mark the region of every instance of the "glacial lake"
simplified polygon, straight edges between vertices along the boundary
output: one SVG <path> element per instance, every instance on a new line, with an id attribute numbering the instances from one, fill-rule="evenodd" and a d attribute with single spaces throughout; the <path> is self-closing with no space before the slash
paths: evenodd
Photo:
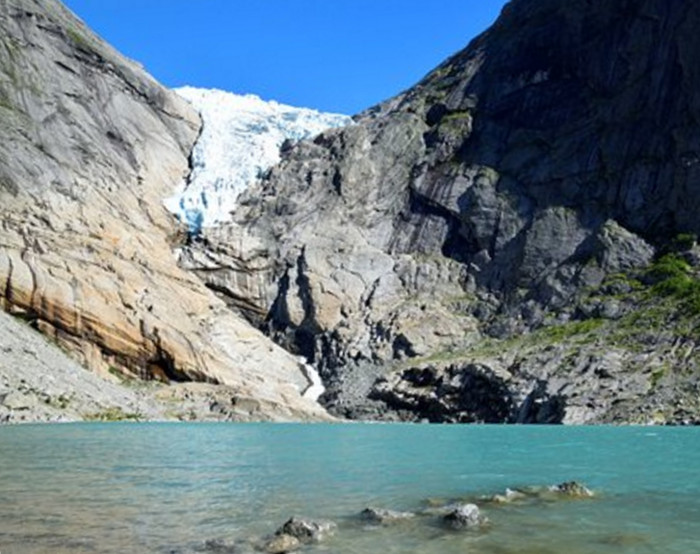
<path id="1" fill-rule="evenodd" d="M 444 426 L 369 424 L 308 425 L 280 424 L 95 423 L 0 427 L 0 553 L 204 553 L 206 540 L 240 541 L 238 552 L 247 552 L 247 540 L 272 533 L 292 515 L 334 520 L 339 526 L 333 537 L 301 551 L 325 553 L 488 553 L 700 553 L 700 428 L 491 426 Z M 596 492 L 595 499 L 568 499 L 481 506 L 491 523 L 481 531 L 456 532 L 443 529 L 437 515 L 423 515 L 392 525 L 376 526 L 361 522 L 356 515 L 367 506 L 417 511 L 454 500 L 469 500 L 515 487 L 548 485 L 578 479 Z"/>

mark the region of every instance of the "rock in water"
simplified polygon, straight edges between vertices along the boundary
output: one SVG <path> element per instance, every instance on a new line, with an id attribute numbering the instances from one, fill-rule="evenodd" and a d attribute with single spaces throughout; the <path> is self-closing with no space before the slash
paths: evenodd
<path id="1" fill-rule="evenodd" d="M 457 507 L 443 517 L 443 521 L 446 526 L 455 530 L 478 529 L 488 522 L 487 518 L 483 515 L 477 505 L 473 504 L 464 504 Z"/>
<path id="2" fill-rule="evenodd" d="M 382 524 L 389 524 L 414 518 L 415 514 L 411 512 L 404 512 L 380 508 L 368 507 L 359 514 L 361 518 L 371 523 Z"/>
<path id="3" fill-rule="evenodd" d="M 550 491 L 574 498 L 589 498 L 594 496 L 594 493 L 584 485 L 576 481 L 567 481 L 549 488 Z"/>
<path id="4" fill-rule="evenodd" d="M 527 498 L 526 494 L 520 491 L 508 488 L 507 487 L 503 494 L 495 494 L 485 499 L 496 504 L 509 504 Z"/>
<path id="5" fill-rule="evenodd" d="M 276 535 L 293 537 L 304 543 L 321 541 L 335 530 L 336 524 L 330 521 L 321 521 L 292 517 L 286 522 L 276 531 Z"/>
<path id="6" fill-rule="evenodd" d="M 236 386 L 242 395 L 257 398 L 264 407 L 254 416 L 259 419 L 311 419 L 327 417 L 315 402 L 303 399 L 298 392 L 309 385 L 299 362 L 225 307 L 203 283 L 178 267 L 173 250 L 185 235 L 163 206 L 163 199 L 171 195 L 189 173 L 188 157 L 200 128 L 199 116 L 182 98 L 158 84 L 141 67 L 118 54 L 57 1 L 6 0 L 0 7 L 0 189 L 0 302 L 6 310 L 21 313 L 76 354 L 89 366 L 105 373 L 111 366 L 139 377 L 167 380 L 200 380 Z"/>
<path id="7" fill-rule="evenodd" d="M 237 554 L 238 550 L 236 547 L 235 543 L 220 539 L 210 539 L 205 541 L 204 546 L 204 551 L 206 552 L 220 554 Z"/>
<path id="8" fill-rule="evenodd" d="M 288 534 L 279 534 L 268 541 L 265 546 L 265 551 L 271 554 L 281 554 L 299 549 L 303 543 L 296 537 Z"/>

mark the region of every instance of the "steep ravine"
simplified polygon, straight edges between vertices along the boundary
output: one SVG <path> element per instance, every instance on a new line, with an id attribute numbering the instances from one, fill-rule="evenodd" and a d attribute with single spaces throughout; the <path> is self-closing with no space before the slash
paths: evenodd
<path id="1" fill-rule="evenodd" d="M 406 92 L 358 116 L 356 124 L 286 148 L 281 162 L 241 196 L 232 223 L 208 230 L 186 255 L 204 280 L 289 350 L 303 355 L 320 370 L 328 390 L 323 399 L 334 412 L 351 417 L 446 421 L 578 422 L 698 422 L 697 347 L 699 319 L 692 300 L 696 284 L 699 181 L 695 159 L 700 132 L 698 106 L 700 46 L 695 30 L 700 22 L 700 7 L 686 1 L 512 0 L 493 27 Z"/>

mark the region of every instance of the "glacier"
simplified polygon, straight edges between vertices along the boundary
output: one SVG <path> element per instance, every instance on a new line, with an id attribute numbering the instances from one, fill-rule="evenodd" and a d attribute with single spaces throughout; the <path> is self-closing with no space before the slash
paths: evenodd
<path id="1" fill-rule="evenodd" d="M 320 112 L 312 109 L 294 107 L 273 101 L 266 101 L 253 94 L 240 95 L 220 90 L 186 87 L 173 89 L 201 113 L 203 128 L 191 155 L 192 170 L 188 179 L 173 196 L 164 201 L 166 207 L 188 226 L 190 234 L 197 235 L 202 229 L 229 221 L 231 212 L 235 208 L 237 198 L 247 187 L 280 160 L 280 148 L 287 139 L 297 141 L 313 137 L 330 128 L 345 126 L 353 122 L 347 115 Z"/>

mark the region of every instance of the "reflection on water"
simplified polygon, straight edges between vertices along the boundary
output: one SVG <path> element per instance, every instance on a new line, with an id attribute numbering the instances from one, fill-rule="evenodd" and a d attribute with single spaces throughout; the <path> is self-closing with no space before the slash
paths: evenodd
<path id="1" fill-rule="evenodd" d="M 310 550 L 333 553 L 540 553 L 700 553 L 697 523 L 700 519 L 700 429 L 520 427 L 480 426 L 200 424 L 71 424 L 26 426 L 0 428 L 0 553 L 5 554 L 45 553 L 203 552 L 206 540 L 215 538 L 237 543 L 244 553 L 252 539 L 273 533 L 292 514 L 335 520 L 339 526 L 334 536 Z M 481 531 L 452 532 L 442 528 L 438 515 L 425 515 L 391 525 L 368 525 L 355 516 L 367 506 L 422 512 L 434 504 L 472 500 L 513 487 L 553 484 L 572 479 L 583 481 L 598 493 L 594 500 L 538 500 L 501 505 L 479 502 L 491 523 Z"/>

